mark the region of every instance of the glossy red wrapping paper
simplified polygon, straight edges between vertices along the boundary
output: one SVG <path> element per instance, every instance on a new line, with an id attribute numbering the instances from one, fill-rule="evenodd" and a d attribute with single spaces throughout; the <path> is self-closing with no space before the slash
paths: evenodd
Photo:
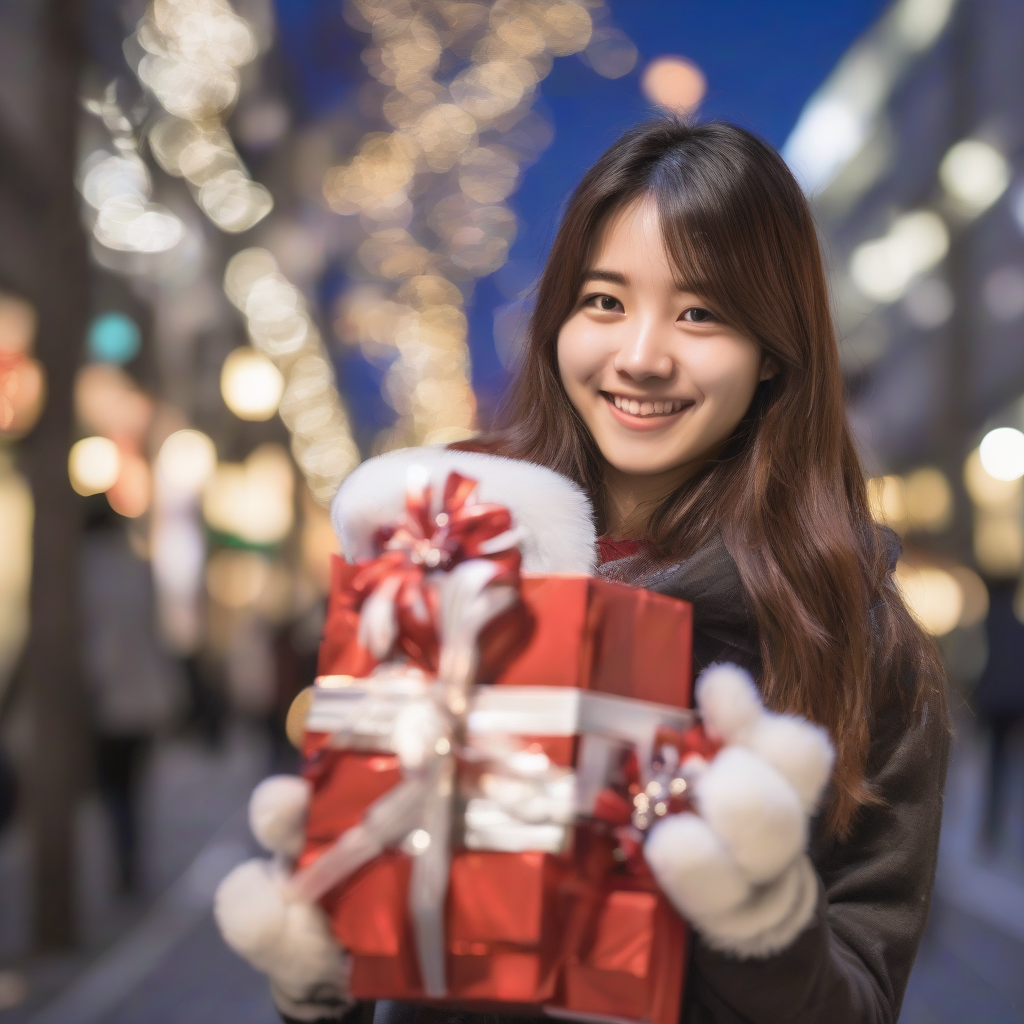
<path id="1" fill-rule="evenodd" d="M 446 908 L 448 998 L 441 1002 L 510 1011 L 524 1007 L 658 1024 L 677 1024 L 687 955 L 687 931 L 638 857 L 624 867 L 614 859 L 615 839 L 578 825 L 569 853 L 559 854 L 459 850 L 453 854 Z M 676 707 L 691 707 L 692 611 L 687 603 L 588 577 L 526 576 L 522 578 L 522 597 L 533 624 L 528 641 L 512 660 L 500 649 L 501 633 L 483 634 L 480 682 L 496 685 L 576 687 Z M 357 998 L 425 1001 L 407 902 L 411 860 L 401 852 L 388 850 L 322 899 L 339 942 L 353 955 L 352 992 Z M 364 809 L 402 779 L 395 755 L 329 749 L 320 734 L 307 734 L 305 773 L 315 787 L 301 867 L 358 821 Z M 350 584 L 359 569 L 335 558 L 332 568 L 332 588 L 319 665 L 320 676 L 370 674 L 377 662 L 357 643 L 358 615 Z M 573 765 L 578 742 L 570 737 L 530 737 L 555 764 Z"/>

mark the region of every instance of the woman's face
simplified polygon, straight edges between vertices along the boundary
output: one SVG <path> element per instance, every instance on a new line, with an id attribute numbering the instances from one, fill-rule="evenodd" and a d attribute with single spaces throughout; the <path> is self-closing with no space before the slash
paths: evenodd
<path id="1" fill-rule="evenodd" d="M 759 345 L 724 322 L 707 300 L 680 287 L 675 270 L 664 245 L 658 212 L 653 202 L 640 201 L 614 214 L 603 229 L 575 311 L 560 329 L 557 351 L 560 374 L 569 398 L 585 422 L 607 462 L 622 474 L 644 476 L 678 472 L 683 476 L 730 436 L 748 409 L 760 380 L 767 376 Z"/>

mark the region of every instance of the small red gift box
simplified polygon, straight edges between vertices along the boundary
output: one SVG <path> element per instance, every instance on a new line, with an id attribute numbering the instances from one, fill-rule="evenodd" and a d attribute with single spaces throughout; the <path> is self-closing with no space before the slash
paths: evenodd
<path id="1" fill-rule="evenodd" d="M 455 797 L 457 817 L 444 910 L 445 1002 L 479 1006 L 528 1006 L 566 1017 L 585 1015 L 667 1024 L 678 1021 L 686 956 L 686 927 L 663 897 L 639 855 L 627 856 L 612 821 L 596 805 L 621 800 L 628 823 L 634 786 L 618 798 L 607 786 L 607 771 L 622 765 L 622 755 L 650 759 L 658 726 L 684 730 L 691 701 L 692 609 L 686 602 L 586 577 L 523 576 L 521 594 L 533 628 L 515 657 L 488 658 L 488 632 L 481 637 L 481 668 L 467 718 L 466 748 L 486 751 L 496 742 L 546 766 L 548 816 L 537 822 L 507 814 L 500 787 L 520 785 L 472 761 L 460 762 Z M 360 569 L 336 558 L 332 568 L 332 589 L 320 660 L 318 685 L 305 742 L 306 772 L 315 787 L 300 868 L 312 863 L 403 778 L 399 758 L 383 738 L 390 727 L 386 702 L 354 733 L 346 711 L 374 684 L 366 679 L 378 663 L 358 642 L 359 615 L 351 586 Z M 336 936 L 353 957 L 352 994 L 358 998 L 429 1001 L 417 954 L 416 928 L 409 908 L 413 857 L 394 847 L 381 853 L 322 898 Z"/>

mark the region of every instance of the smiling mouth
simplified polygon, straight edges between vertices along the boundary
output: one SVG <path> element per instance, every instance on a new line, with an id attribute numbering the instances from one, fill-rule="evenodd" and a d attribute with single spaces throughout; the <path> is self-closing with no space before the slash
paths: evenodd
<path id="1" fill-rule="evenodd" d="M 677 414 L 693 404 L 692 400 L 682 399 L 666 399 L 662 400 L 638 399 L 606 392 L 601 392 L 603 397 L 620 412 L 640 418 L 651 418 L 672 416 Z"/>

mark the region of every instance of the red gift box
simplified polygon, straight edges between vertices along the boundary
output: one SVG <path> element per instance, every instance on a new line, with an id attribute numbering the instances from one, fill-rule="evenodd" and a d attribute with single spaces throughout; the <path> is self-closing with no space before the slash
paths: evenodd
<path id="1" fill-rule="evenodd" d="M 628 821 L 630 792 L 620 796 L 606 788 L 592 796 L 589 814 L 605 819 L 584 823 L 510 824 L 480 790 L 480 766 L 460 762 L 456 798 L 458 818 L 444 909 L 445 1002 L 512 1010 L 514 1004 L 568 1017 L 586 1015 L 665 1024 L 678 1021 L 686 956 L 686 927 L 659 891 L 641 856 L 625 854 L 610 814 L 594 809 L 621 803 Z M 679 710 L 691 707 L 692 617 L 689 604 L 641 590 L 584 577 L 523 576 L 521 594 L 531 625 L 528 639 L 515 656 L 488 657 L 488 646 L 502 643 L 499 634 L 481 636 L 481 666 L 467 720 L 467 748 L 513 735 L 521 752 L 546 758 L 552 772 L 582 773 L 584 763 L 626 752 L 641 759 L 651 757 L 656 723 L 678 729 L 689 723 Z M 361 569 L 336 558 L 332 567 L 332 589 L 320 658 L 318 687 L 305 741 L 306 771 L 315 789 L 299 869 L 313 862 L 403 778 L 398 756 L 383 743 L 375 750 L 372 735 L 352 744 L 332 745 L 338 708 L 366 689 L 377 662 L 358 642 L 359 613 L 352 584 Z M 414 922 L 409 909 L 413 858 L 399 849 L 387 849 L 321 898 L 336 936 L 353 957 L 352 992 L 356 998 L 429 1001 L 420 968 Z M 575 794 L 585 788 L 577 775 Z"/>

